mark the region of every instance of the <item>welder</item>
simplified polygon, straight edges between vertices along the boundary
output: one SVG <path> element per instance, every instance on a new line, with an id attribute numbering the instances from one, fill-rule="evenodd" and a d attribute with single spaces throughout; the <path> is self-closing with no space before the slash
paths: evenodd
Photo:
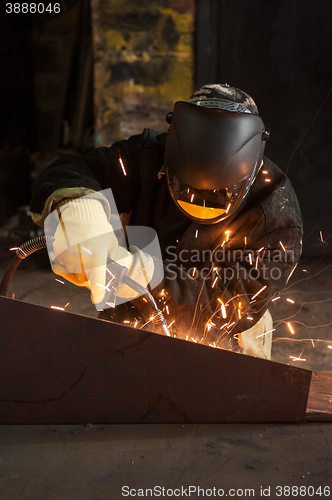
<path id="1" fill-rule="evenodd" d="M 225 84 L 209 84 L 200 88 L 186 101 L 178 101 L 166 118 L 169 125 L 168 134 L 146 129 L 140 134 L 115 143 L 110 147 L 100 147 L 85 155 L 65 155 L 45 169 L 39 178 L 31 203 L 31 211 L 34 222 L 41 226 L 52 211 L 61 209 L 72 232 L 84 233 L 88 240 L 102 234 L 109 234 L 101 248 L 96 244 L 90 251 L 89 273 L 81 273 L 76 252 L 64 251 L 66 247 L 60 224 L 55 233 L 54 247 L 60 255 L 55 272 L 76 284 L 90 288 L 95 303 L 103 299 L 107 260 L 120 258 L 132 278 L 143 284 L 153 283 L 155 257 L 137 248 L 126 248 L 112 232 L 109 209 L 100 191 L 111 189 L 124 226 L 147 226 L 156 230 L 162 253 L 164 277 L 161 283 L 151 289 L 152 295 L 161 305 L 173 336 L 270 359 L 273 324 L 268 308 L 284 287 L 296 266 L 301 254 L 302 218 L 295 193 L 286 175 L 264 155 L 264 146 L 269 135 L 253 99 L 243 91 Z M 149 307 L 143 297 L 133 297 L 130 301 L 103 311 L 99 317 L 118 322 L 138 320 L 148 328 Z M 130 292 L 123 286 L 119 295 L 126 297 Z"/>

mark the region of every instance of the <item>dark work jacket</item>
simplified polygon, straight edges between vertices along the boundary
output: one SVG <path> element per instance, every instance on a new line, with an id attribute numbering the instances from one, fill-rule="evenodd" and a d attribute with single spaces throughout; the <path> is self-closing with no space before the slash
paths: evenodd
<path id="1" fill-rule="evenodd" d="M 85 155 L 65 155 L 43 171 L 36 186 L 31 203 L 31 212 L 38 214 L 42 213 L 45 201 L 55 190 L 78 187 L 96 191 L 111 188 L 119 213 L 131 213 L 130 225 L 149 226 L 157 231 L 164 262 L 164 281 L 152 291 L 159 305 L 163 309 L 168 324 L 173 322 L 172 333 L 204 342 L 215 342 L 226 347 L 234 342 L 234 335 L 253 326 L 267 309 L 272 298 L 284 288 L 291 273 L 300 258 L 302 231 L 302 220 L 296 196 L 289 180 L 271 161 L 264 157 L 264 163 L 244 203 L 237 212 L 222 222 L 211 225 L 198 224 L 185 217 L 177 207 L 169 194 L 165 176 L 158 178 L 158 173 L 163 165 L 163 152 L 167 134 L 161 134 L 146 128 L 143 133 L 116 143 L 110 147 L 101 147 Z M 142 299 L 137 299 L 131 303 L 113 309 L 108 318 L 114 321 L 137 320 L 144 322 L 149 315 L 148 307 Z M 120 154 L 128 174 L 125 176 L 119 163 Z"/>

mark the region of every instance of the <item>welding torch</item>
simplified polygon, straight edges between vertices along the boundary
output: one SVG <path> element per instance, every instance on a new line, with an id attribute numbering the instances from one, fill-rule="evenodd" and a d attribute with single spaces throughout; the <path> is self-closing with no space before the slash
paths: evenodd
<path id="1" fill-rule="evenodd" d="M 138 283 L 128 276 L 128 269 L 124 266 L 122 266 L 111 259 L 109 259 L 108 267 L 110 267 L 113 275 L 114 272 L 115 280 L 113 286 L 123 284 L 128 286 L 138 293 L 146 298 L 154 310 L 153 323 L 164 335 L 171 336 L 167 326 L 167 324 L 162 313 L 159 309 L 154 298 L 148 289 Z M 36 251 L 47 247 L 48 245 L 53 243 L 53 237 L 42 235 L 27 241 L 17 248 L 16 253 L 12 260 L 6 269 L 0 285 L 0 296 L 6 296 L 9 285 L 13 275 L 21 261 Z"/>

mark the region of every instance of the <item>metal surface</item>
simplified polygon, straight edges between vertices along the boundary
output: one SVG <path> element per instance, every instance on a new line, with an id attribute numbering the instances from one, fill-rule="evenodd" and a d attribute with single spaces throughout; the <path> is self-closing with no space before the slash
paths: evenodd
<path id="1" fill-rule="evenodd" d="M 332 422 L 332 371 L 315 371 L 312 375 L 312 379 L 307 405 L 306 420 L 315 421 L 325 421 Z"/>
<path id="2" fill-rule="evenodd" d="M 252 357 L 212 348 L 124 326 L 22 302 L 5 297 L 0 297 L 0 423 L 32 424 L 39 423 L 114 423 L 183 422 L 287 422 L 304 420 L 311 375 L 310 371 Z"/>

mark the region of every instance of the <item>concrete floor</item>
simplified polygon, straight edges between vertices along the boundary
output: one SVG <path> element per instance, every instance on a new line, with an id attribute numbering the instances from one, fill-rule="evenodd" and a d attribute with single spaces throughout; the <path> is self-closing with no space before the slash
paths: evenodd
<path id="1" fill-rule="evenodd" d="M 287 489 L 279 496 L 277 486 L 312 486 L 302 498 L 328 498 L 328 489 L 320 497 L 318 487 L 332 487 L 332 435 L 329 423 L 308 422 L 304 424 L 214 424 L 96 425 L 0 426 L 0 500 L 26 499 L 31 500 L 103 500 L 124 498 L 122 485 L 135 489 L 129 496 L 142 496 L 142 489 L 160 486 L 168 489 L 185 488 L 182 498 L 189 496 L 188 486 L 206 488 L 205 496 L 213 496 L 213 488 L 220 489 L 224 489 L 224 496 L 259 498 L 266 496 L 273 498 L 287 498 Z M 296 364 L 314 370 L 332 370 L 332 333 L 331 329 L 332 269 L 330 261 L 305 259 L 298 267 L 289 285 L 271 310 L 277 327 L 274 338 L 273 359 L 296 365 L 289 356 L 298 356 L 308 360 Z M 55 281 L 56 276 L 47 267 L 47 256 L 32 256 L 21 264 L 14 276 L 7 295 L 25 301 L 47 306 L 55 305 L 63 307 L 68 302 L 67 310 L 94 317 L 98 314 L 89 299 L 88 291 L 67 283 L 63 285 Z M 9 259 L 9 253 L 6 248 L 0 255 L 0 277 Z M 190 498 L 203 498 L 202 490 L 199 495 L 191 489 Z M 296 333 L 293 337 L 286 323 L 290 321 Z M 160 490 L 160 496 L 167 497 L 167 491 Z"/>
<path id="2" fill-rule="evenodd" d="M 187 488 L 187 494 L 189 486 L 205 489 L 208 497 L 208 490 L 224 490 L 224 496 L 262 498 L 261 487 L 265 490 L 270 487 L 270 498 L 287 498 L 287 495 L 277 496 L 277 486 L 313 487 L 315 492 L 320 487 L 332 487 L 332 437 L 329 424 L 308 423 L 289 425 L 263 424 L 135 425 L 35 426 L 0 426 L 0 499 L 5 500 L 107 500 L 124 498 L 122 487 L 126 486 L 135 490 L 158 487 L 169 489 Z M 303 498 L 325 498 L 331 495 L 311 495 L 312 487 Z M 201 498 L 203 493 L 192 490 L 190 498 Z M 238 490 L 235 495 L 231 489 Z"/>

